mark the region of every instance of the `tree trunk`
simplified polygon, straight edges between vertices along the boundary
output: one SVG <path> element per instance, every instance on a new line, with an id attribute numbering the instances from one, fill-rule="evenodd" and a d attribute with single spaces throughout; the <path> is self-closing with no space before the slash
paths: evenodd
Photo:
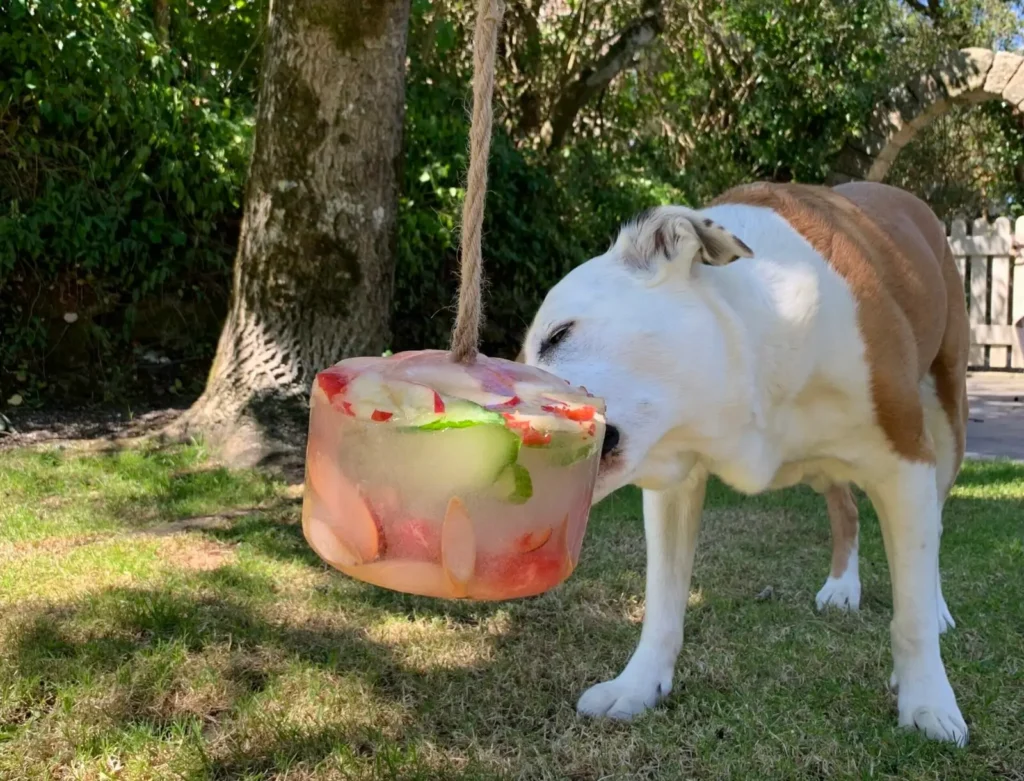
<path id="1" fill-rule="evenodd" d="M 154 24 L 156 31 L 158 42 L 165 46 L 169 45 L 170 11 L 169 0 L 153 0 L 153 8 Z"/>
<path id="2" fill-rule="evenodd" d="M 256 132 L 229 312 L 203 395 L 168 433 L 176 437 L 202 435 L 229 464 L 251 465 L 301 451 L 307 428 L 309 391 L 316 372 L 348 356 L 380 353 L 387 346 L 397 241 L 396 220 L 404 110 L 404 74 L 410 0 L 275 0 L 271 5 L 256 123 Z"/>

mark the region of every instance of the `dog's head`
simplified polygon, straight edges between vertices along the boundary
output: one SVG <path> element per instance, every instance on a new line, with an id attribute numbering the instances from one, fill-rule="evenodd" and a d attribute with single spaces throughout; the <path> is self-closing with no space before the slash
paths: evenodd
<path id="1" fill-rule="evenodd" d="M 623 226 L 611 249 L 574 269 L 547 294 L 524 341 L 521 358 L 603 398 L 607 405 L 607 428 L 595 502 L 627 483 L 657 485 L 677 479 L 686 468 L 686 453 L 673 452 L 671 441 L 675 432 L 699 415 L 715 397 L 716 383 L 723 380 L 726 347 L 714 315 L 700 289 L 700 268 L 704 265 L 722 265 L 753 254 L 747 245 L 703 215 L 681 207 L 662 207 L 644 213 Z"/>

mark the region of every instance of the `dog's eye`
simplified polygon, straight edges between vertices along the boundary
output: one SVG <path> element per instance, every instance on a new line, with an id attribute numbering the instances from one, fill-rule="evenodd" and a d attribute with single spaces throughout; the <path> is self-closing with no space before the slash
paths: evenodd
<path id="1" fill-rule="evenodd" d="M 539 351 L 541 356 L 543 356 L 552 350 L 565 340 L 572 330 L 574 322 L 567 322 L 555 328 L 542 343 Z"/>

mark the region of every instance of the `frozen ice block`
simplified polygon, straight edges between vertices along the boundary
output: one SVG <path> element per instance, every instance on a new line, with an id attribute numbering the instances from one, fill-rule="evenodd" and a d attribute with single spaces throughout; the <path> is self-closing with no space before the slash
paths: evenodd
<path id="1" fill-rule="evenodd" d="M 389 589 L 433 597 L 501 600 L 537 595 L 563 582 L 575 568 L 587 524 L 605 426 L 603 401 L 539 369 L 517 363 L 480 356 L 472 366 L 454 363 L 446 351 L 417 351 L 381 358 L 353 358 L 318 373 L 312 391 L 302 528 L 307 541 L 323 560 L 351 577 Z"/>

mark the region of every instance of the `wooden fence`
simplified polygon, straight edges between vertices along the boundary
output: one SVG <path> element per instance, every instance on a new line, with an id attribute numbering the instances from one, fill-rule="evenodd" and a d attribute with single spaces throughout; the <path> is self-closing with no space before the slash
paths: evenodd
<path id="1" fill-rule="evenodd" d="M 971 327 L 971 343 L 968 367 L 974 370 L 1024 371 L 1024 355 L 1015 329 L 1024 329 L 1024 216 L 1016 220 L 1015 230 L 1009 219 L 1001 217 L 990 223 L 984 219 L 974 220 L 969 227 L 963 220 L 953 221 L 948 237 L 951 249 L 964 282 Z"/>

